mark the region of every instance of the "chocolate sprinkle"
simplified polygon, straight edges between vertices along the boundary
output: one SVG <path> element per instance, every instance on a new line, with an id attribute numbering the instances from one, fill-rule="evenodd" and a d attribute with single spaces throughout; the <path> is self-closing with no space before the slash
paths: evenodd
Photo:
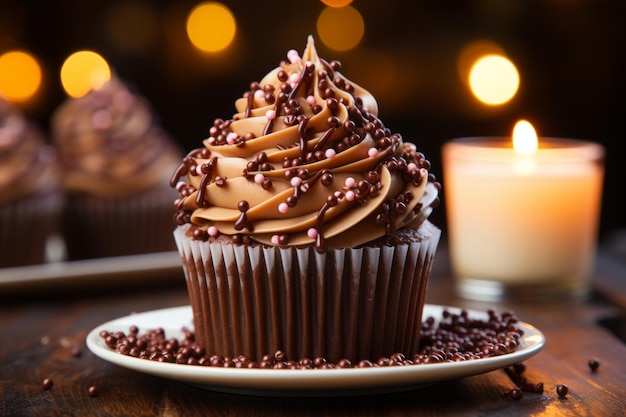
<path id="1" fill-rule="evenodd" d="M 512 399 L 516 401 L 520 400 L 523 396 L 523 392 L 522 390 L 518 388 L 514 388 L 507 393 Z"/>
<path id="2" fill-rule="evenodd" d="M 423 323 L 419 351 L 415 353 L 396 353 L 373 360 L 367 357 L 355 364 L 346 359 L 342 359 L 335 363 L 328 362 L 324 357 L 294 359 L 286 357 L 285 353 L 280 349 L 271 354 L 264 355 L 259 363 L 244 355 L 229 357 L 207 352 L 195 342 L 195 333 L 188 328 L 182 327 L 183 339 L 168 338 L 162 328 L 151 329 L 140 335 L 136 326 L 131 327 L 128 334 L 103 330 L 100 334 L 106 345 L 121 354 L 142 359 L 180 364 L 242 368 L 285 369 L 330 369 L 396 366 L 465 361 L 503 355 L 513 352 L 519 347 L 519 339 L 524 333 L 516 324 L 518 320 L 512 312 L 506 312 L 500 315 L 489 309 L 487 320 L 470 318 L 465 310 L 456 315 L 445 309 L 437 326 L 434 317 L 430 316 Z M 543 391 L 543 384 L 532 384 L 532 392 Z M 519 385 L 522 390 L 530 390 L 530 383 Z"/>
<path id="3" fill-rule="evenodd" d="M 49 378 L 45 378 L 42 383 L 42 389 L 46 390 L 50 390 L 53 386 L 53 380 Z"/>
<path id="4" fill-rule="evenodd" d="M 87 391 L 89 396 L 91 397 L 95 397 L 99 396 L 99 391 L 97 387 L 93 385 L 91 387 L 90 385 Z"/>
<path id="5" fill-rule="evenodd" d="M 542 394 L 544 390 L 544 382 L 533 383 L 528 381 L 526 377 L 522 375 L 525 370 L 525 364 L 516 364 L 511 367 L 505 368 L 505 371 L 514 383 L 523 391 L 530 392 L 538 394 Z"/>

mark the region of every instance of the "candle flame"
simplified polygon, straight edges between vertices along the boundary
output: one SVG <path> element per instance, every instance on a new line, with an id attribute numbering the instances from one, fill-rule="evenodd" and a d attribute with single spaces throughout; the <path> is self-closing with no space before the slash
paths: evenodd
<path id="1" fill-rule="evenodd" d="M 538 146 L 538 139 L 534 128 L 531 123 L 525 120 L 520 120 L 515 124 L 513 131 L 513 147 L 516 153 L 520 155 L 530 155 L 536 153 Z"/>

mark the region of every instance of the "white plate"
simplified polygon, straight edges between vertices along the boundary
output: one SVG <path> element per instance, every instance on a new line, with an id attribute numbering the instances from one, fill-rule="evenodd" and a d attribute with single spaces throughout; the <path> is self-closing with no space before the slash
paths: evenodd
<path id="1" fill-rule="evenodd" d="M 162 252 L 71 261 L 52 262 L 44 264 L 23 266 L 8 268 L 0 268 L 0 289 L 4 295 L 9 292 L 27 290 L 31 292 L 38 289 L 57 290 L 68 288 L 92 287 L 100 285 L 129 284 L 148 280 L 152 282 L 158 279 L 180 279 L 183 273 L 180 256 L 177 251 Z"/>
<path id="2" fill-rule="evenodd" d="M 162 326 L 168 337 L 182 338 L 182 327 L 193 328 L 191 307 L 183 306 L 129 315 L 103 324 L 90 331 L 86 340 L 88 348 L 96 355 L 109 362 L 137 371 L 165 378 L 181 381 L 210 390 L 251 395 L 296 397 L 362 395 L 409 390 L 447 380 L 480 374 L 508 366 L 525 360 L 539 352 L 546 342 L 542 333 L 532 325 L 522 322 L 517 323 L 524 331 L 520 345 L 515 352 L 499 356 L 460 362 L 405 366 L 319 370 L 276 370 L 225 368 L 164 363 L 122 355 L 107 347 L 99 334 L 102 330 L 127 332 L 130 326 L 135 325 L 142 332 Z M 440 306 L 427 304 L 424 308 L 423 317 L 432 316 L 436 319 L 440 317 L 444 308 L 453 313 L 460 312 L 458 308 Z M 486 319 L 487 313 L 468 310 L 470 317 Z"/>

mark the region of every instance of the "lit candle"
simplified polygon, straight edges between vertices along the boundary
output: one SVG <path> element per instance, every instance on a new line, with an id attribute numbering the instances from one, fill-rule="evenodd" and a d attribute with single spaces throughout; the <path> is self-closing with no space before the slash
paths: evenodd
<path id="1" fill-rule="evenodd" d="M 470 298 L 493 300 L 509 296 L 524 298 L 538 298 L 562 295 L 578 296 L 586 293 L 595 255 L 598 222 L 604 169 L 603 164 L 604 150 L 600 145 L 585 141 L 557 138 L 538 138 L 529 122 L 521 121 L 514 130 L 513 139 L 492 137 L 459 139 L 446 143 L 442 149 L 445 199 L 448 219 L 448 238 L 452 267 L 460 294 Z"/>

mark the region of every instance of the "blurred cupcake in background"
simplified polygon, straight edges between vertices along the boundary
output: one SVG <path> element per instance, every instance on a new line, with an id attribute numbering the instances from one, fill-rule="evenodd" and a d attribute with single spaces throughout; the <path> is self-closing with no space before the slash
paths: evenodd
<path id="1" fill-rule="evenodd" d="M 172 199 L 177 195 L 168 185 L 170 174 L 180 161 L 181 151 L 173 139 L 164 131 L 148 101 L 131 88 L 129 84 L 117 78 L 112 78 L 99 89 L 91 91 L 79 98 L 70 98 L 57 109 L 51 120 L 52 138 L 58 152 L 62 170 L 62 182 L 67 197 L 61 224 L 69 260 L 129 255 L 176 250 L 171 234 L 174 228 Z"/>
<path id="2" fill-rule="evenodd" d="M 59 186 L 55 150 L 46 140 L 44 133 L 33 121 L 27 119 L 19 109 L 0 97 L 0 268 L 28 265 L 40 264 L 46 261 L 46 245 L 49 239 L 57 230 L 63 199 L 62 193 Z"/>

